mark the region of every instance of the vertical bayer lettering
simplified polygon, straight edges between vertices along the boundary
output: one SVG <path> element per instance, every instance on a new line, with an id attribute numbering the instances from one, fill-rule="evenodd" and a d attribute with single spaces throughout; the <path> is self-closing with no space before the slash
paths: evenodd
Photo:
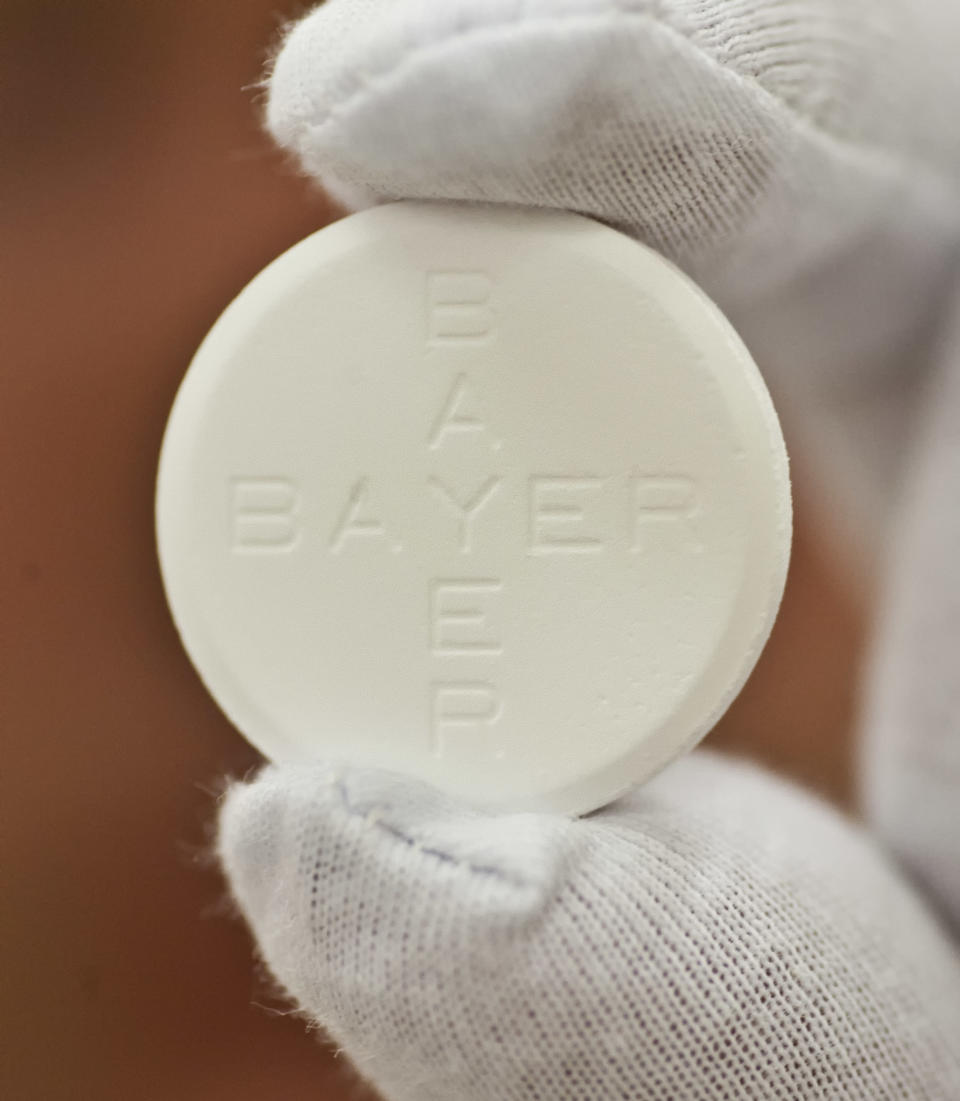
<path id="1" fill-rule="evenodd" d="M 493 341 L 496 335 L 492 280 L 483 271 L 430 271 L 425 275 L 426 351 L 442 349 L 454 354 L 443 401 L 429 429 L 425 445 L 438 464 L 427 483 L 440 505 L 456 526 L 460 558 L 475 554 L 475 520 L 501 488 L 503 477 L 492 471 L 475 488 L 455 490 L 443 476 L 442 463 L 446 448 L 480 448 L 485 456 L 500 450 L 501 442 L 484 419 L 481 383 L 468 368 L 482 375 L 483 365 L 476 360 L 476 347 Z M 428 688 L 428 716 L 431 752 L 443 758 L 454 737 L 461 747 L 467 738 L 481 736 L 499 721 L 504 707 L 498 690 L 484 667 L 484 679 L 476 678 L 477 662 L 483 667 L 496 662 L 504 650 L 496 622 L 503 585 L 499 578 L 433 578 L 428 584 L 428 649 L 439 677 Z M 474 352 L 469 361 L 455 355 L 458 349 Z"/>

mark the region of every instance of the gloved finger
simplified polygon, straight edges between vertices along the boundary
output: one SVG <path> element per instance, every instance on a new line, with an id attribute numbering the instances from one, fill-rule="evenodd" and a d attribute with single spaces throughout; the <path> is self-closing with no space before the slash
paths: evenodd
<path id="1" fill-rule="evenodd" d="M 960 294 L 954 318 L 941 343 L 938 374 L 929 393 L 925 426 L 897 525 L 892 583 L 884 611 L 870 679 L 864 743 L 864 780 L 867 805 L 872 822 L 960 931 Z"/>
<path id="2" fill-rule="evenodd" d="M 306 169 L 351 206 L 400 197 L 482 199 L 575 209 L 631 231 L 711 282 L 765 289 L 858 243 L 881 225 L 934 248 L 931 231 L 953 223 L 960 173 L 960 135 L 948 108 L 960 99 L 960 77 L 952 49 L 960 38 L 957 6 L 934 0 L 871 0 L 869 8 L 815 0 L 802 5 L 766 0 L 696 3 L 685 0 L 539 0 L 529 3 L 481 0 L 329 0 L 291 29 L 276 59 L 269 85 L 268 124 L 278 140 L 297 154 Z"/>
<path id="3" fill-rule="evenodd" d="M 234 786 L 221 809 L 220 856 L 269 968 L 307 1016 L 328 1029 L 365 1075 L 392 1101 L 513 1101 L 627 1098 L 921 1098 L 946 1100 L 960 1095 L 960 965 L 941 931 L 865 838 L 817 801 L 747 766 L 699 752 L 673 766 L 631 798 L 581 821 L 541 815 L 488 816 L 468 811 L 418 784 L 367 771 L 333 772 L 306 766 L 270 767 L 251 784 Z"/>

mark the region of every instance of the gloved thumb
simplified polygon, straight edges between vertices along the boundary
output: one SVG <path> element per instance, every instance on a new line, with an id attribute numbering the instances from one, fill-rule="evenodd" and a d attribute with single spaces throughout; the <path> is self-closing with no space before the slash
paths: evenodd
<path id="1" fill-rule="evenodd" d="M 268 967 L 307 1016 L 327 1029 L 368 1079 L 393 1101 L 569 1101 L 613 1097 L 711 1101 L 722 1098 L 952 1099 L 960 1095 L 960 968 L 951 943 L 866 837 L 818 801 L 753 768 L 699 752 L 677 763 L 635 795 L 580 821 L 539 814 L 490 816 L 464 808 L 423 785 L 377 772 L 305 766 L 269 767 L 251 784 L 232 787 L 221 810 L 220 856 Z"/>

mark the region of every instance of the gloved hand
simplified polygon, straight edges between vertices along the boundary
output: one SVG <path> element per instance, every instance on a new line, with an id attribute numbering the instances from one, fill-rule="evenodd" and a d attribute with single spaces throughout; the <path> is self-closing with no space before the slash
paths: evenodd
<path id="1" fill-rule="evenodd" d="M 367 770 L 275 766 L 230 790 L 222 806 L 219 853 L 269 969 L 390 1101 L 556 1101 L 862 1098 L 955 1101 L 960 1095 L 960 962 L 946 926 L 960 926 L 960 572 L 960 294 L 950 277 L 960 249 L 959 7 L 950 0 L 351 0 L 331 0 L 288 34 L 269 83 L 269 127 L 348 206 L 406 196 L 480 199 L 569 207 L 618 225 L 681 264 L 727 310 L 776 388 L 789 394 L 814 443 L 829 410 L 841 409 L 846 451 L 830 447 L 830 477 L 849 475 L 848 503 L 886 485 L 888 452 L 898 452 L 896 416 L 871 454 L 883 411 L 900 410 L 928 364 L 938 371 L 902 518 L 889 528 L 898 540 L 864 735 L 865 798 L 872 825 L 934 902 L 940 918 L 906 884 L 876 841 L 812 798 L 755 769 L 701 752 L 677 763 L 632 796 L 580 821 L 540 815 L 485 816 L 456 805 L 419 784 Z"/>

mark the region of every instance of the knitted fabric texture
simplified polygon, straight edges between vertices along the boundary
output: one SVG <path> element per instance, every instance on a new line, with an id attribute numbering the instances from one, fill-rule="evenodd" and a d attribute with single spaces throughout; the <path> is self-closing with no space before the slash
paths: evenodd
<path id="1" fill-rule="evenodd" d="M 863 763 L 863 787 L 868 814 L 878 833 L 907 865 L 960 935 L 960 630 L 960 296 L 938 352 L 936 370 L 894 540 L 895 551 L 868 686 Z"/>
<path id="2" fill-rule="evenodd" d="M 375 772 L 271 767 L 253 785 L 234 788 L 223 809 L 222 859 L 270 969 L 308 1015 L 326 1027 L 367 1077 L 394 1101 L 600 1101 L 604 1099 L 817 1099 L 943 1101 L 960 1096 L 960 966 L 947 939 L 867 840 L 815 800 L 753 769 L 699 752 L 670 768 L 638 794 L 584 820 L 526 814 L 491 818 L 465 811 L 423 787 Z"/>

